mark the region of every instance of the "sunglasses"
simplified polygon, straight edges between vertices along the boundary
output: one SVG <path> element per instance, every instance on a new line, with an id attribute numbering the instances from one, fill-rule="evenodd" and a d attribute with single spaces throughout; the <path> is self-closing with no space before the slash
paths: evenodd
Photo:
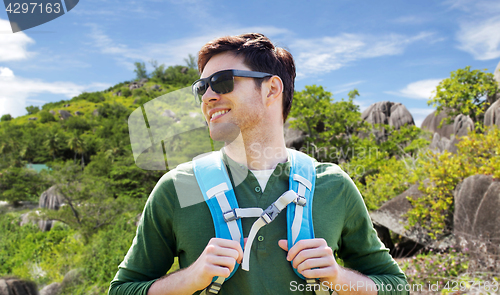
<path id="1" fill-rule="evenodd" d="M 241 70 L 223 70 L 213 74 L 206 78 L 200 79 L 196 81 L 192 84 L 192 91 L 194 96 L 198 103 L 202 103 L 202 96 L 207 92 L 209 85 L 215 93 L 222 94 L 230 93 L 234 88 L 234 76 L 239 77 L 262 78 L 271 77 L 274 75 L 267 73 L 260 72 Z"/>

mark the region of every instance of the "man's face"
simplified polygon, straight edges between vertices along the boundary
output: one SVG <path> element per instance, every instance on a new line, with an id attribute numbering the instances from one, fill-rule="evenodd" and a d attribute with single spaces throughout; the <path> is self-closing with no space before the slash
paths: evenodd
<path id="1" fill-rule="evenodd" d="M 234 88 L 232 92 L 225 94 L 220 94 L 216 93 L 209 87 L 202 99 L 201 109 L 210 127 L 210 131 L 211 137 L 215 140 L 228 141 L 232 141 L 241 131 L 243 135 L 248 134 L 255 134 L 255 132 L 248 132 L 258 130 L 263 127 L 260 125 L 265 114 L 265 109 L 261 93 L 257 88 L 253 78 L 238 77 L 234 77 Z M 251 70 L 243 62 L 243 57 L 237 57 L 231 53 L 221 53 L 211 58 L 206 65 L 200 78 L 205 78 L 219 71 L 228 69 L 247 70 Z"/>

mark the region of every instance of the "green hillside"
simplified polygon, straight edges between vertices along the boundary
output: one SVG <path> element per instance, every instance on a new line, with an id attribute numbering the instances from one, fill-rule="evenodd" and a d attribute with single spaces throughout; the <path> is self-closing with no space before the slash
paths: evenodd
<path id="1" fill-rule="evenodd" d="M 198 107 L 188 88 L 199 76 L 195 69 L 181 66 L 166 67 L 162 65 L 149 74 L 137 70 L 138 80 L 120 83 L 101 92 L 83 93 L 71 99 L 45 104 L 41 109 L 28 107 L 29 114 L 15 118 L 4 116 L 0 122 L 0 230 L 0 277 L 12 276 L 34 281 L 40 288 L 53 282 L 62 283 L 62 294 L 105 294 L 108 287 L 135 234 L 136 223 L 149 194 L 160 177 L 170 168 L 208 150 L 220 148 L 220 143 L 210 141 Z M 413 208 L 408 214 L 409 226 L 424 228 L 436 239 L 450 235 L 453 226 L 450 222 L 453 212 L 453 189 L 469 175 L 481 174 L 492 175 L 497 181 L 500 177 L 500 131 L 493 129 L 488 132 L 481 122 L 476 122 L 476 129 L 461 140 L 456 154 L 445 153 L 437 154 L 428 149 L 432 134 L 414 126 L 405 125 L 398 129 L 385 125 L 372 126 L 363 121 L 355 100 L 360 94 L 355 89 L 344 99 L 337 99 L 320 86 L 312 85 L 294 94 L 291 126 L 306 133 L 303 146 L 315 148 L 306 151 L 319 160 L 337 163 L 351 176 L 362 194 L 369 211 L 376 210 L 417 182 L 428 180 L 434 185 L 424 189 L 424 197 L 412 201 Z M 434 283 L 440 280 L 433 273 L 440 272 L 450 280 L 498 280 L 498 271 L 489 269 L 488 277 L 468 272 L 470 254 L 448 249 L 439 254 L 423 248 L 414 258 L 399 260 L 411 283 Z M 58 187 L 65 205 L 56 210 L 36 208 L 43 192 L 54 186 Z M 51 231 L 42 232 L 36 222 L 48 219 L 56 221 Z M 37 171 L 26 168 L 31 164 L 43 164 L 50 168 Z M 395 244 L 405 242 L 401 236 L 391 234 Z M 485 110 L 477 108 L 474 115 L 481 117 Z M 155 157 L 154 148 L 162 149 L 160 158 Z M 450 93 L 442 92 L 440 98 L 448 98 Z M 432 101 L 441 106 L 448 100 Z M 373 134 L 384 134 L 383 141 Z M 155 165 L 164 169 L 147 170 Z M 67 111 L 72 116 L 64 118 Z M 138 79 L 147 76 L 147 80 Z"/>

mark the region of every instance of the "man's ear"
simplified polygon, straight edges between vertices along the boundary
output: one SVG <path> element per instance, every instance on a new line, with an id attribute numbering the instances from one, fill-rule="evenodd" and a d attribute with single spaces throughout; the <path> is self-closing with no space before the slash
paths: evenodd
<path id="1" fill-rule="evenodd" d="M 265 92 L 264 95 L 265 105 L 268 106 L 272 105 L 274 103 L 278 102 L 281 107 L 281 102 L 283 90 L 283 83 L 280 77 L 278 76 L 272 76 L 272 77 L 267 80 L 268 81 L 263 82 L 262 88 L 263 88 Z"/>

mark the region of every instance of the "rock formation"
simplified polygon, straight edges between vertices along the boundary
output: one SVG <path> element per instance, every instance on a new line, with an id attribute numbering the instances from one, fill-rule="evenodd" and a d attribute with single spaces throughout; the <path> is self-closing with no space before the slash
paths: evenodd
<path id="1" fill-rule="evenodd" d="M 39 203 L 39 207 L 46 208 L 54 210 L 58 210 L 62 206 L 64 202 L 64 196 L 58 191 L 56 186 L 54 185 L 47 190 L 42 193 L 40 197 Z M 52 220 L 40 220 L 38 224 L 39 224 L 39 228 L 43 231 L 49 231 L 52 226 Z"/>
<path id="2" fill-rule="evenodd" d="M 487 110 L 484 117 L 484 125 L 487 126 L 491 126 L 495 125 L 499 127 L 500 129 L 500 98 L 496 101 L 496 102 L 491 105 Z M 496 95 L 500 96 L 500 93 Z"/>
<path id="3" fill-rule="evenodd" d="M 161 113 L 161 116 L 165 117 L 169 117 L 175 120 L 177 119 L 175 112 L 174 112 L 171 110 L 168 109 L 166 110 Z"/>
<path id="4" fill-rule="evenodd" d="M 455 145 L 454 147 L 454 142 L 452 144 L 452 141 L 446 137 L 441 137 L 438 132 L 434 133 L 432 141 L 430 145 L 429 144 L 429 149 L 433 150 L 436 153 L 441 153 L 446 150 L 451 152 L 451 151 L 456 149 Z M 452 134 L 452 138 L 453 142 L 455 140 L 454 136 Z"/>
<path id="5" fill-rule="evenodd" d="M 285 122 L 284 127 L 284 135 L 285 143 L 287 148 L 293 148 L 297 150 L 301 150 L 300 149 L 304 143 L 307 134 L 299 130 L 294 129 L 290 127 L 290 122 L 296 119 L 290 118 Z"/>
<path id="6" fill-rule="evenodd" d="M 429 147 L 432 150 L 438 153 L 441 153 L 445 150 L 452 153 L 457 153 L 457 148 L 456 144 L 459 142 L 459 137 L 464 136 L 474 129 L 474 123 L 470 117 L 462 114 L 457 115 L 453 121 L 453 124 L 443 124 L 443 128 L 437 128 L 441 119 L 446 117 L 443 112 L 436 116 L 434 112 L 428 115 L 422 124 L 422 128 L 432 131 L 434 131 L 433 139 Z"/>
<path id="7" fill-rule="evenodd" d="M 143 87 L 146 82 L 148 82 L 148 79 L 144 78 L 143 78 L 138 81 L 131 82 L 129 85 L 129 90 L 133 91 L 131 90 L 137 89 Z"/>
<path id="8" fill-rule="evenodd" d="M 415 125 L 413 118 L 411 114 L 406 108 L 403 104 L 386 101 L 374 103 L 370 106 L 361 114 L 361 118 L 367 122 L 373 124 L 388 124 L 393 127 L 397 129 L 401 127 L 406 124 L 411 125 Z"/>
<path id="9" fill-rule="evenodd" d="M 398 256 L 412 255 L 423 247 L 446 249 L 455 244 L 455 239 L 453 235 L 448 236 L 438 240 L 433 240 L 428 231 L 420 227 L 416 227 L 411 230 L 404 229 L 408 225 L 408 221 L 405 216 L 408 211 L 413 208 L 408 198 L 415 200 L 425 195 L 419 189 L 420 184 L 416 183 L 404 192 L 396 197 L 387 202 L 377 210 L 370 213 L 373 223 L 378 227 L 384 227 L 395 233 L 403 237 L 402 242 L 395 246 L 391 254 Z M 428 180 L 424 180 L 424 186 L 430 185 Z M 378 234 L 383 233 L 380 229 L 376 229 Z M 387 241 L 383 243 L 387 246 Z"/>
<path id="10" fill-rule="evenodd" d="M 412 204 L 408 201 L 407 196 L 413 199 L 417 199 L 423 196 L 423 193 L 419 189 L 419 183 L 413 185 L 406 191 L 382 205 L 379 209 L 370 213 L 372 220 L 375 224 L 383 226 L 396 233 L 423 245 L 430 242 L 430 238 L 426 232 L 420 232 L 416 231 L 412 232 L 408 232 L 405 227 L 408 223 L 406 217 L 403 216 L 412 208 Z"/>
<path id="11" fill-rule="evenodd" d="M 500 87 L 500 62 L 499 62 L 494 72 L 494 78 L 498 83 Z"/>
<path id="12" fill-rule="evenodd" d="M 40 295 L 56 295 L 60 294 L 61 290 L 61 284 L 56 282 L 46 286 L 42 289 L 40 291 Z"/>
<path id="13" fill-rule="evenodd" d="M 67 118 L 72 117 L 71 113 L 67 112 L 69 111 L 63 110 L 59 110 L 58 113 L 60 114 L 60 118 L 64 120 L 69 119 Z"/>
<path id="14" fill-rule="evenodd" d="M 161 86 L 157 84 L 154 85 L 150 87 L 151 90 L 160 91 L 162 90 Z"/>
<path id="15" fill-rule="evenodd" d="M 474 123 L 470 117 L 462 114 L 460 114 L 455 117 L 453 127 L 453 133 L 455 137 L 459 137 L 467 135 L 469 132 L 474 130 Z"/>
<path id="16" fill-rule="evenodd" d="M 38 290 L 36 285 L 34 282 L 22 280 L 15 278 L 0 278 L 0 294 L 3 295 L 39 295 Z"/>
<path id="17" fill-rule="evenodd" d="M 58 191 L 56 186 L 54 185 L 47 190 L 42 193 L 40 197 L 39 203 L 39 207 L 44 208 L 52 209 L 54 210 L 58 210 L 63 203 L 64 202 L 64 198 L 62 194 Z"/>
<path id="18" fill-rule="evenodd" d="M 494 179 L 488 175 L 474 175 L 465 179 L 455 190 L 454 234 L 460 247 L 470 249 L 480 247 L 493 254 L 500 255 L 500 216 L 498 212 L 500 208 L 500 181 Z"/>
<path id="19" fill-rule="evenodd" d="M 82 283 L 84 279 L 84 273 L 82 269 L 71 269 L 70 271 L 66 273 L 61 284 L 61 288 L 64 289 L 69 287 L 78 285 Z"/>
<path id="20" fill-rule="evenodd" d="M 447 124 L 446 125 L 446 120 L 443 124 L 441 128 L 437 127 L 440 125 L 441 120 L 442 120 L 448 117 L 446 110 L 442 111 L 438 114 L 434 111 L 426 117 L 422 123 L 421 128 L 432 132 L 433 133 L 438 133 L 441 137 L 445 137 L 449 139 L 450 139 L 452 134 L 453 134 L 453 123 Z"/>

